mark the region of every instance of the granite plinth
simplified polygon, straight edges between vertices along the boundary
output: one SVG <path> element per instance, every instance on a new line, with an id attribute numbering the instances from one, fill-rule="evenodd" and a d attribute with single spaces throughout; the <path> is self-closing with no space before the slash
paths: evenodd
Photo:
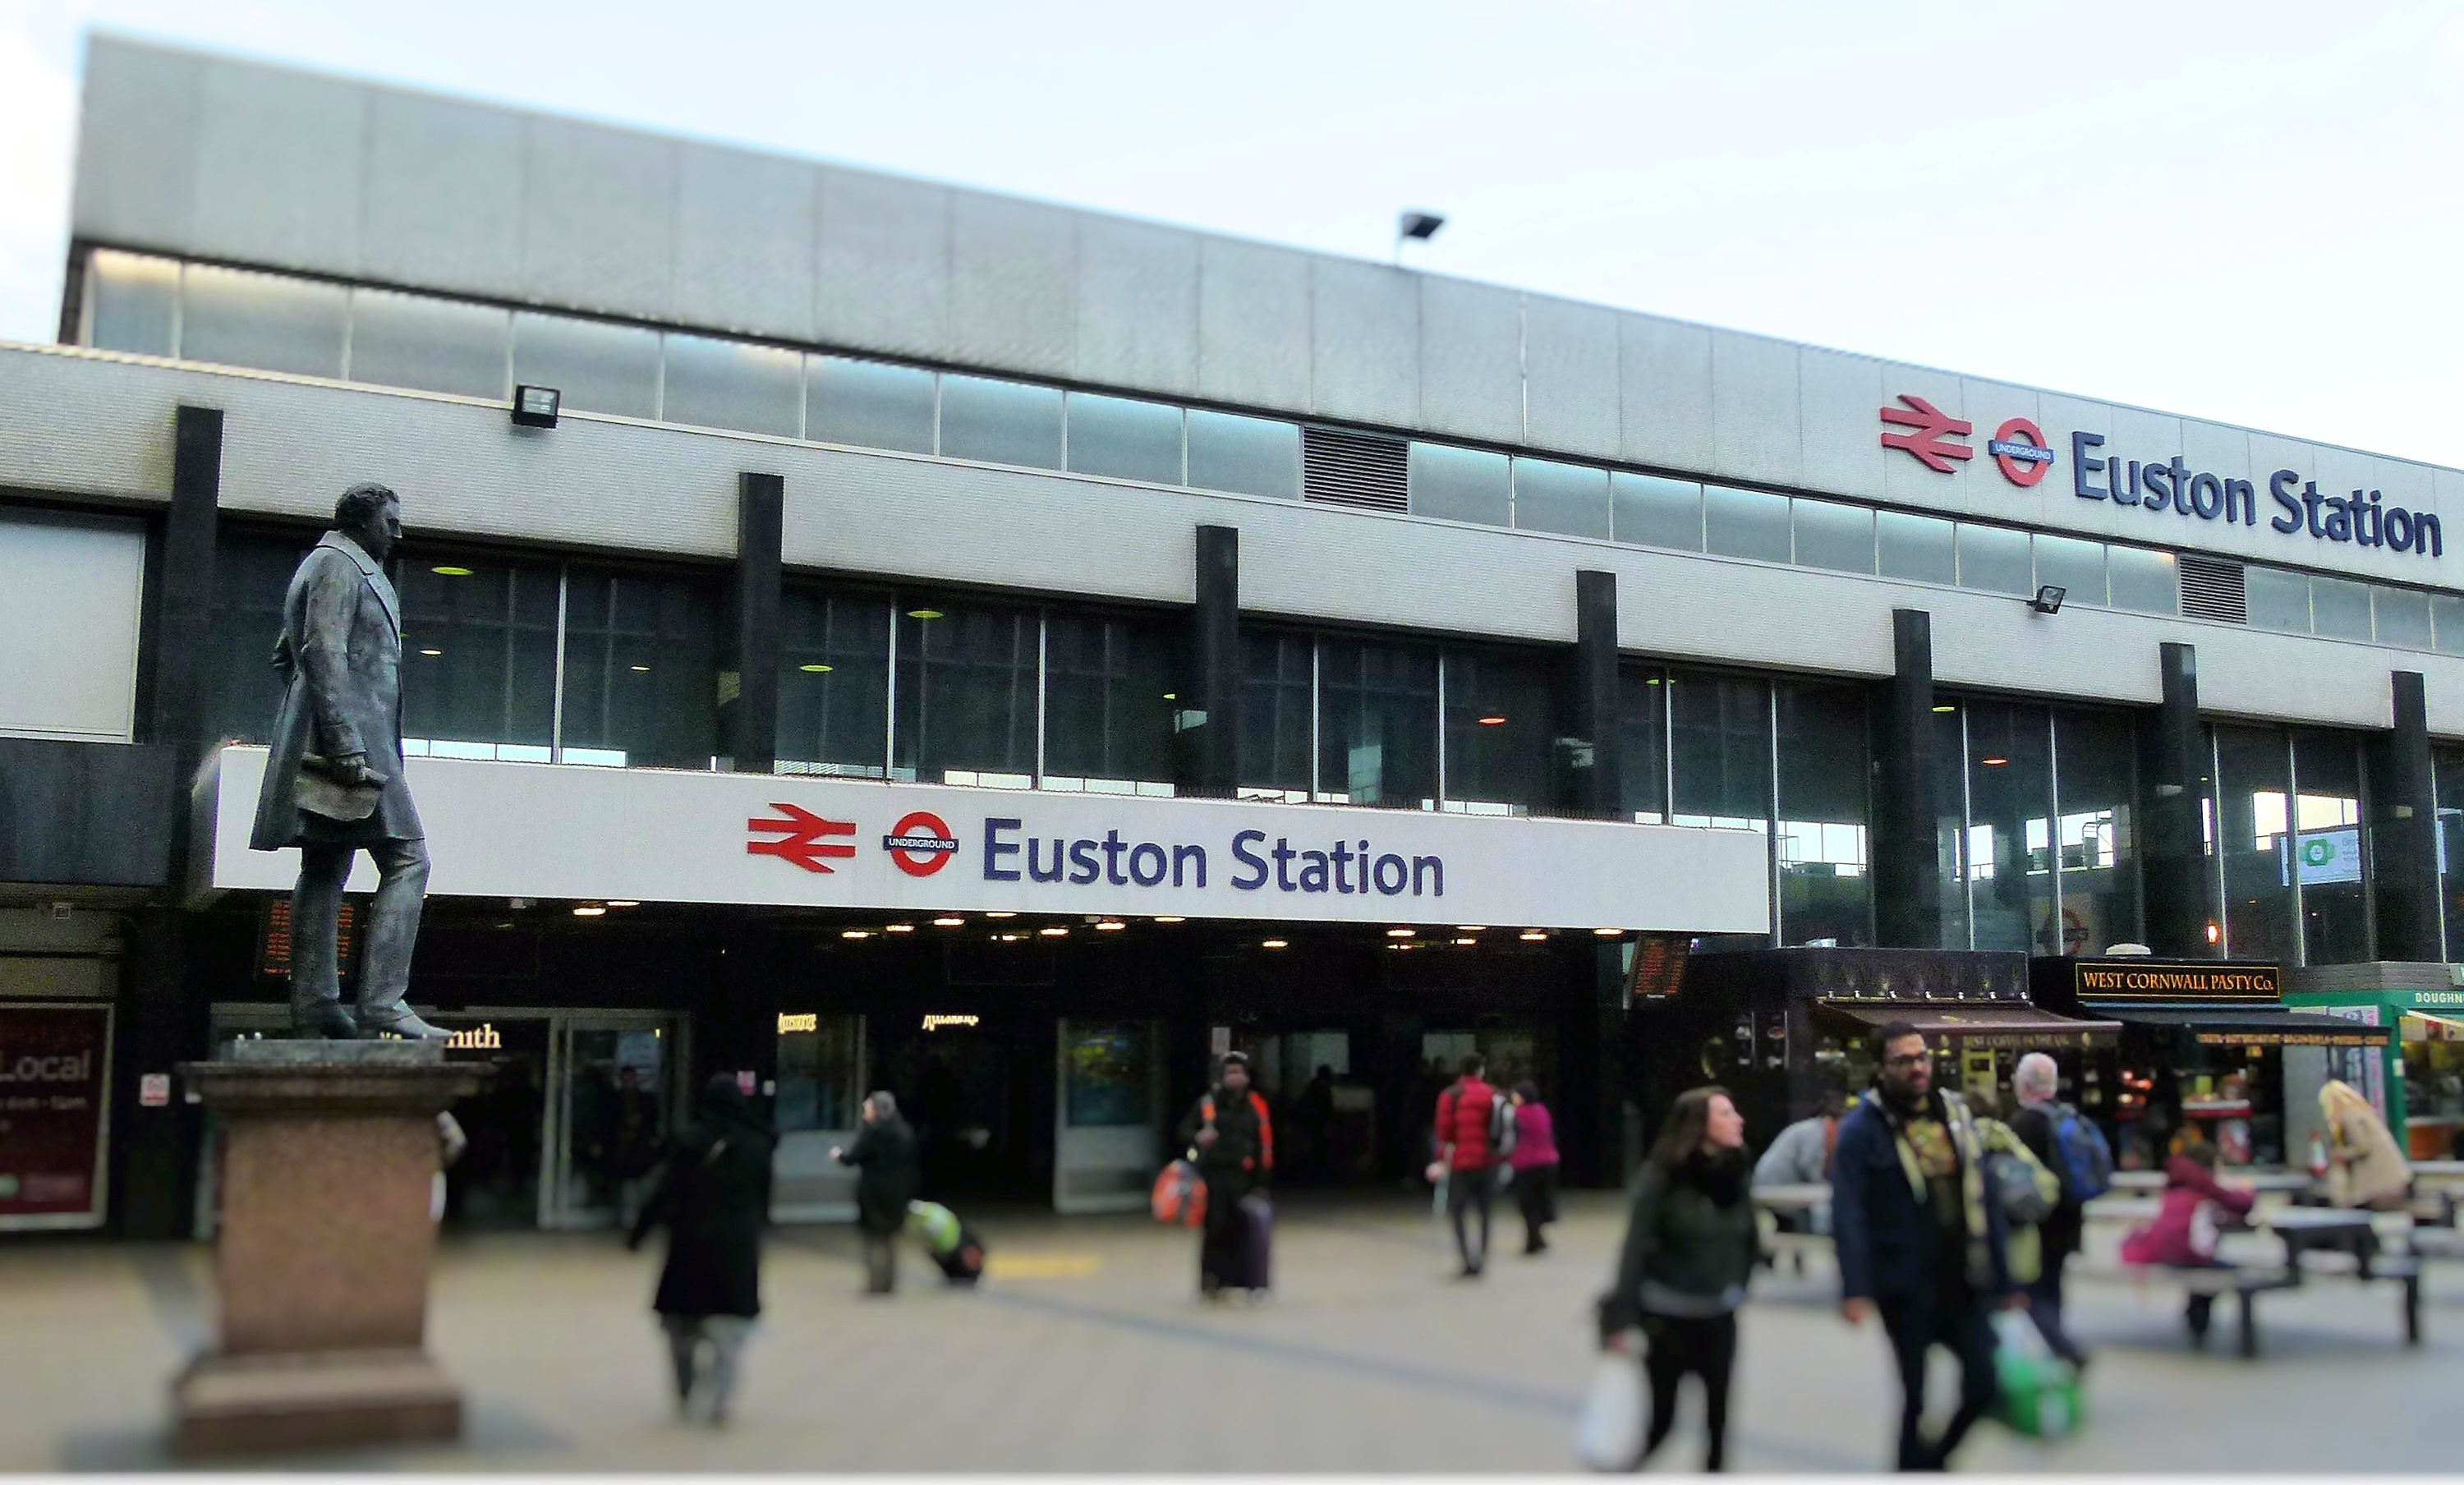
<path id="1" fill-rule="evenodd" d="M 444 1061 L 439 1048 L 408 1042 L 233 1042 L 216 1061 L 182 1065 L 182 1075 L 215 1119 L 221 1143 L 220 1219 L 215 1266 L 219 1316 L 218 1343 L 174 1385 L 175 1449 L 201 1453 L 452 1436 L 459 1429 L 459 1396 L 422 1350 L 435 1230 L 429 1204 L 439 1155 L 436 1114 L 483 1086 L 488 1067 Z"/>

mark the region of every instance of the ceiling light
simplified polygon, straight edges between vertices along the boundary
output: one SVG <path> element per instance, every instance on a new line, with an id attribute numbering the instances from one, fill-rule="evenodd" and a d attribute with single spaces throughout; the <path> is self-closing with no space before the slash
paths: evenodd
<path id="1" fill-rule="evenodd" d="M 1168 924 L 1184 922 L 1185 919 L 1179 916 L 1160 915 L 1153 918 L 1152 921 Z"/>
<path id="2" fill-rule="evenodd" d="M 425 648 L 419 651 L 420 655 L 431 657 L 441 656 L 442 653 L 441 649 L 431 648 Z"/>
<path id="3" fill-rule="evenodd" d="M 1041 936 L 1054 938 L 1067 936 L 1070 931 L 1067 926 L 1055 924 L 1045 926 L 1038 930 Z"/>
<path id="4" fill-rule="evenodd" d="M 1526 942 L 1544 942 L 1549 935 L 1543 930 L 1534 928 L 1525 930 L 1519 935 L 1520 939 Z"/>
<path id="5" fill-rule="evenodd" d="M 647 665 L 639 664 L 635 664 L 630 667 L 631 671 L 635 673 L 647 673 L 651 669 Z"/>
<path id="6" fill-rule="evenodd" d="M 1288 941 L 1280 938 L 1262 940 L 1261 947 L 1267 949 L 1282 949 L 1288 946 Z"/>
<path id="7" fill-rule="evenodd" d="M 604 916 L 607 909 L 604 905 L 594 904 L 579 904 L 572 909 L 573 916 L 584 918 L 593 918 Z"/>
<path id="8" fill-rule="evenodd" d="M 473 575 L 473 569 L 466 566 L 446 565 L 431 566 L 431 572 L 436 575 L 447 577 L 468 577 Z"/>
<path id="9" fill-rule="evenodd" d="M 913 932 L 914 925 L 911 923 L 899 922 L 886 925 L 885 931 L 893 934 L 905 934 Z"/>
<path id="10" fill-rule="evenodd" d="M 612 908 L 634 908 L 641 905 L 637 899 L 607 899 L 605 906 Z"/>
<path id="11" fill-rule="evenodd" d="M 1988 756 L 1979 760 L 1981 765 L 1988 767 L 2007 765 L 2008 758 L 2001 756 Z"/>
<path id="12" fill-rule="evenodd" d="M 1935 714 L 1954 714 L 1957 710 L 1956 706 L 1951 704 L 1937 704 L 1932 709 Z"/>
<path id="13" fill-rule="evenodd" d="M 1125 922 L 1115 920 L 1105 920 L 1092 924 L 1096 931 L 1105 932 L 1115 932 L 1124 930 L 1126 926 Z"/>
<path id="14" fill-rule="evenodd" d="M 1014 918 L 1018 915 L 1013 911 L 991 911 L 983 915 L 989 919 L 1001 920 Z"/>
<path id="15" fill-rule="evenodd" d="M 1487 925 L 1466 924 L 1458 924 L 1457 929 L 1458 933 L 1474 934 L 1487 931 Z"/>
<path id="16" fill-rule="evenodd" d="M 870 938 L 873 934 L 872 929 L 851 928 L 842 931 L 842 938 L 847 940 L 862 940 Z"/>
<path id="17" fill-rule="evenodd" d="M 1466 937 L 1458 937 L 1452 941 L 1456 946 L 1475 946 L 1480 942 L 1476 938 Z"/>
<path id="18" fill-rule="evenodd" d="M 1498 714 L 1483 715 L 1477 719 L 1478 724 L 1484 726 L 1500 726 L 1506 724 L 1508 719 L 1505 716 Z"/>
<path id="19" fill-rule="evenodd" d="M 1618 928 L 1609 927 L 1599 927 L 1593 930 L 1595 936 L 1603 938 L 1621 937 L 1624 930 Z"/>
<path id="20" fill-rule="evenodd" d="M 951 927 L 963 926 L 965 921 L 962 917 L 953 916 L 935 917 L 932 921 L 934 926 L 940 927 Z"/>
<path id="21" fill-rule="evenodd" d="M 935 620 L 945 616 L 941 610 L 925 608 L 908 610 L 906 616 L 912 619 L 922 621 Z"/>
<path id="22" fill-rule="evenodd" d="M 800 667 L 801 672 L 807 674 L 828 674 L 833 671 L 833 667 L 827 664 L 806 664 Z"/>
<path id="23" fill-rule="evenodd" d="M 1401 939 L 1407 939 L 1415 936 L 1416 930 L 1410 927 L 1397 926 L 1389 928 L 1385 933 L 1389 938 Z"/>
<path id="24" fill-rule="evenodd" d="M 999 942 L 1016 942 L 1023 939 L 1023 935 L 1017 933 L 1003 933 L 996 936 Z"/>

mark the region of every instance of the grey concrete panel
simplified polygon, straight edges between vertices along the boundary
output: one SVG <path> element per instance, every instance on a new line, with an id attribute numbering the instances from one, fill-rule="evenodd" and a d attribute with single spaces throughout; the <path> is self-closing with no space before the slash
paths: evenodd
<path id="1" fill-rule="evenodd" d="M 1309 256 L 1297 251 L 1209 236 L 1200 242 L 1199 394 L 1210 400 L 1274 410 L 1303 412 L 1309 406 L 1310 362 Z"/>
<path id="2" fill-rule="evenodd" d="M 1397 269 L 1327 255 L 1311 259 L 1310 410 L 1323 415 L 1402 429 L 1419 427 L 1419 276 Z"/>
<path id="3" fill-rule="evenodd" d="M 1200 238 L 1178 229 L 1087 214 L 1079 219 L 1075 377 L 1083 382 L 1187 396 L 1199 390 L 1199 299 Z"/>
<path id="4" fill-rule="evenodd" d="M 201 255 L 348 276 L 360 271 L 361 176 L 364 159 L 367 89 L 357 85 L 243 62 L 209 62 L 201 78 L 197 116 L 197 165 L 190 245 Z"/>
<path id="5" fill-rule="evenodd" d="M 1077 304 L 1077 214 L 1056 207 L 961 190 L 953 195 L 951 236 L 952 352 L 955 360 L 1002 370 L 1067 378 L 1074 368 Z"/>
<path id="6" fill-rule="evenodd" d="M 1802 451 L 1799 421 L 1798 345 L 1770 338 L 1716 329 L 1712 331 L 1711 369 L 1714 447 L 1711 472 L 1728 478 L 1793 485 L 1802 478 Z"/>
<path id="7" fill-rule="evenodd" d="M 1619 426 L 1619 315 L 1602 307 L 1531 294 L 1525 301 L 1526 438 L 1534 448 L 1607 460 L 1622 457 Z"/>
<path id="8" fill-rule="evenodd" d="M 1707 327 L 1631 313 L 1619 318 L 1619 371 L 1620 427 L 1624 459 L 1690 474 L 1711 468 L 1714 449 L 1711 388 L 1711 332 Z"/>
<path id="9" fill-rule="evenodd" d="M 1431 276 L 1419 277 L 1419 386 L 1420 426 L 1433 432 L 1507 444 L 1523 442 L 1522 296 L 1515 290 Z"/>
<path id="10" fill-rule="evenodd" d="M 533 118 L 526 122 L 523 231 L 522 298 L 539 303 L 656 319 L 671 317 L 679 145 L 670 141 L 562 120 Z"/>
<path id="11" fill-rule="evenodd" d="M 677 218 L 673 314 L 693 325 L 792 340 L 811 339 L 818 189 L 816 166 L 781 157 L 690 144 L 682 151 Z"/>
<path id="12" fill-rule="evenodd" d="M 377 89 L 369 95 L 367 161 L 363 194 L 361 266 L 368 277 L 383 281 L 511 299 L 521 295 L 523 120 L 512 112 L 409 93 Z"/>
<path id="13" fill-rule="evenodd" d="M 1882 448 L 1879 442 L 1877 410 L 1882 400 L 1883 364 L 1866 357 L 1810 347 L 1803 351 L 1800 367 L 1801 428 L 1804 487 L 1812 491 L 1872 499 L 1883 495 L 1885 455 L 1903 457 Z"/>
<path id="14" fill-rule="evenodd" d="M 159 886 L 167 880 L 174 814 L 163 803 L 174 796 L 178 751 L 167 745 L 0 738 L 0 880 L 54 884 Z"/>
<path id="15" fill-rule="evenodd" d="M 176 249 L 187 246 L 195 188 L 197 99 L 204 63 L 193 55 L 97 35 L 89 44 L 77 153 L 72 223 L 72 235 L 130 245 Z"/>
<path id="16" fill-rule="evenodd" d="M 825 344 L 933 359 L 950 355 L 950 278 L 951 192 L 945 188 L 882 175 L 826 167 L 822 169 L 813 334 Z"/>

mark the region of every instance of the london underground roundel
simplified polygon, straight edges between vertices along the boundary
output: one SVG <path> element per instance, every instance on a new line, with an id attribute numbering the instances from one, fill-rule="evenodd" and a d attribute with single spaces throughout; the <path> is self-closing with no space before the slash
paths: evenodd
<path id="1" fill-rule="evenodd" d="M 930 876 L 943 868 L 959 848 L 946 822 L 929 811 L 913 811 L 900 818 L 882 842 L 893 865 L 909 875 L 918 877 Z"/>
<path id="2" fill-rule="evenodd" d="M 2002 423 L 1988 445 L 1988 451 L 2007 479 L 2022 488 L 2034 486 L 2042 479 L 2053 462 L 2054 454 L 2037 426 L 2028 419 L 2015 417 Z"/>

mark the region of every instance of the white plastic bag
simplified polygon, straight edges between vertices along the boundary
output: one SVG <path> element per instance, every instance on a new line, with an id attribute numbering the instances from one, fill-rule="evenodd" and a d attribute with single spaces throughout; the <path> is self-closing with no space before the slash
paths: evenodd
<path id="1" fill-rule="evenodd" d="M 1598 1473 L 1631 1472 L 1641 1452 L 1644 1434 L 1642 1378 L 1639 1358 L 1631 1351 L 1603 1350 L 1598 1358 L 1588 1393 L 1576 1423 L 1575 1443 L 1578 1455 L 1587 1467 Z M 1630 1335 L 1629 1342 L 1640 1339 Z"/>

